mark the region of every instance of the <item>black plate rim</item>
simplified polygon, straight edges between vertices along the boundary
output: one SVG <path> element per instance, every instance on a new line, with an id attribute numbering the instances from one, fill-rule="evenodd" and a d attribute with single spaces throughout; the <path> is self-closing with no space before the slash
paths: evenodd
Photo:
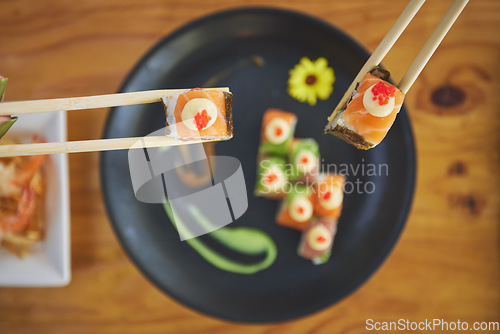
<path id="1" fill-rule="evenodd" d="M 360 275 L 340 293 L 333 295 L 330 302 L 321 303 L 302 309 L 297 313 L 263 319 L 250 319 L 246 317 L 229 317 L 223 313 L 201 307 L 183 299 L 183 297 L 148 274 L 146 268 L 134 255 L 134 251 L 127 246 L 125 238 L 120 231 L 118 220 L 111 209 L 111 198 L 109 189 L 104 176 L 106 168 L 105 156 L 107 152 L 102 152 L 100 156 L 100 169 L 101 185 L 105 207 L 115 234 L 122 248 L 142 275 L 152 283 L 160 291 L 166 294 L 178 303 L 188 307 L 201 315 L 213 317 L 226 321 L 238 323 L 260 324 L 290 321 L 316 313 L 340 301 L 355 291 L 370 279 L 389 256 L 397 243 L 410 213 L 415 190 L 416 174 L 416 148 L 412 129 L 408 114 L 404 105 L 398 118 L 404 118 L 402 125 L 405 134 L 404 138 L 413 149 L 407 152 L 408 189 L 403 200 L 404 205 L 400 212 L 398 225 L 393 229 L 389 240 L 380 252 L 378 257 L 373 261 L 372 265 L 366 268 L 364 275 Z M 337 36 L 355 49 L 367 59 L 370 55 L 369 51 L 345 32 L 323 20 L 305 13 L 292 10 L 268 6 L 249 6 L 219 11 L 205 15 L 179 27 L 161 39 L 143 55 L 126 77 L 118 92 L 126 92 L 126 88 L 135 75 L 144 65 L 150 57 L 171 40 L 210 21 L 230 16 L 243 14 L 264 15 L 274 14 L 279 15 L 284 15 L 319 26 Z M 114 118 L 117 117 L 116 108 L 112 108 L 108 114 L 102 138 L 110 138 L 108 134 Z"/>

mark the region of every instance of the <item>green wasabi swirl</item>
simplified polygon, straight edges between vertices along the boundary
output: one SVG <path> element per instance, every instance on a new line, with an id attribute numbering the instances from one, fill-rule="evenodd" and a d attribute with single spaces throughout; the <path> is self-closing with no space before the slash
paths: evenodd
<path id="1" fill-rule="evenodd" d="M 260 230 L 254 228 L 244 227 L 229 228 L 224 227 L 211 232 L 209 235 L 230 249 L 239 253 L 249 255 L 256 255 L 265 253 L 266 257 L 259 262 L 252 264 L 241 263 L 230 259 L 216 252 L 197 238 L 193 238 L 184 240 L 207 261 L 216 267 L 225 271 L 242 274 L 252 274 L 265 269 L 274 263 L 277 255 L 277 248 L 272 238 L 268 235 Z M 192 206 L 187 209 L 199 223 L 209 231 L 213 225 L 196 207 Z M 164 208 L 169 218 L 178 229 L 185 229 L 184 225 L 177 214 L 175 217 L 169 202 L 165 202 Z"/>

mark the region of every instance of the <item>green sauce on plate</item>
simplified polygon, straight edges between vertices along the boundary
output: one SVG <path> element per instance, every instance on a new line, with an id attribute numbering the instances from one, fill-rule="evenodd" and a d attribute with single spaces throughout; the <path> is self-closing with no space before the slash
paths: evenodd
<path id="1" fill-rule="evenodd" d="M 277 248 L 272 238 L 264 232 L 258 229 L 247 227 L 238 227 L 232 228 L 224 227 L 211 232 L 209 235 L 228 248 L 241 254 L 250 255 L 266 254 L 265 258 L 259 262 L 251 264 L 241 263 L 230 259 L 218 253 L 206 245 L 197 238 L 193 238 L 184 240 L 207 261 L 216 267 L 225 271 L 242 274 L 252 274 L 265 269 L 274 263 L 277 255 Z M 202 226 L 209 228 L 212 224 L 196 207 L 192 206 L 188 210 Z M 164 209 L 172 222 L 178 221 L 177 228 L 183 228 L 184 224 L 180 221 L 178 215 L 174 221 L 174 215 L 171 207 L 168 202 L 164 204 Z"/>

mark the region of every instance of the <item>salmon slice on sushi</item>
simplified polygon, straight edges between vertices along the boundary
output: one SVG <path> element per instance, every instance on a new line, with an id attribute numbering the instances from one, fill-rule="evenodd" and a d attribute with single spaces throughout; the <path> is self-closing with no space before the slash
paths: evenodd
<path id="1" fill-rule="evenodd" d="M 319 218 L 309 224 L 305 230 L 302 233 L 301 239 L 298 250 L 298 254 L 302 257 L 313 261 L 314 264 L 322 264 L 328 261 L 330 257 L 335 234 L 337 229 L 337 222 L 335 219 Z"/>
<path id="2" fill-rule="evenodd" d="M 232 110 L 232 93 L 215 90 L 207 90 L 199 88 L 195 88 L 184 92 L 162 97 L 166 112 L 167 136 L 179 139 L 214 139 L 219 138 L 230 139 L 233 135 Z"/>
<path id="3" fill-rule="evenodd" d="M 379 144 L 384 138 L 393 124 L 398 113 L 403 103 L 405 95 L 395 86 L 388 82 L 390 76 L 389 72 L 377 67 L 365 75 L 352 94 L 351 100 L 347 104 L 335 110 L 329 118 L 329 123 L 324 131 L 336 136 L 360 149 L 369 149 Z"/>
<path id="4" fill-rule="evenodd" d="M 313 184 L 319 172 L 320 156 L 318 143 L 313 139 L 307 138 L 305 139 L 293 139 L 290 145 L 289 152 L 289 161 L 291 165 L 291 172 L 289 177 L 292 182 L 302 182 L 306 184 Z"/>
<path id="5" fill-rule="evenodd" d="M 312 219 L 313 217 L 313 191 L 311 187 L 301 186 L 296 185 L 291 187 L 291 188 L 285 199 L 282 203 L 276 219 L 277 223 L 284 226 L 299 230 L 304 230 Z"/>
<path id="6" fill-rule="evenodd" d="M 257 179 L 255 191 L 255 195 L 272 199 L 280 199 L 285 197 L 289 186 L 289 180 L 285 168 L 286 160 L 280 157 L 263 156 L 259 161 L 257 169 Z"/>
<path id="7" fill-rule="evenodd" d="M 288 147 L 294 135 L 297 118 L 295 114 L 277 109 L 268 109 L 264 114 L 262 122 L 260 153 L 273 155 L 286 156 L 288 151 Z"/>
<path id="8" fill-rule="evenodd" d="M 314 185 L 314 212 L 316 216 L 338 219 L 340 216 L 343 204 L 345 179 L 344 175 L 328 173 L 320 175 Z"/>

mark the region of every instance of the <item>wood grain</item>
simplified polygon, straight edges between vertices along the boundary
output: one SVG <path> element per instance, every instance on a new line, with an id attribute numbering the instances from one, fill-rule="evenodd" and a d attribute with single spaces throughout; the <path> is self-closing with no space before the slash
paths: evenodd
<path id="1" fill-rule="evenodd" d="M 123 252 L 112 231 L 102 202 L 98 170 L 99 156 L 96 152 L 70 155 L 72 239 L 72 282 L 68 287 L 53 289 L 0 289 L 0 333 L 307 333 L 363 333 L 367 317 L 384 322 L 402 318 L 417 321 L 435 318 L 451 321 L 500 321 L 500 150 L 500 79 L 500 2 L 496 0 L 475 0 L 470 2 L 411 90 L 406 102 L 412 121 L 418 152 L 417 186 L 412 211 L 402 237 L 389 258 L 370 280 L 353 294 L 334 306 L 308 317 L 281 324 L 249 325 L 228 323 L 199 314 L 179 304 L 161 293 L 142 276 Z M 0 2 L 2 29 L 0 36 L 0 73 L 10 78 L 6 100 L 17 100 L 67 97 L 114 93 L 137 60 L 164 35 L 193 19 L 212 12 L 243 5 L 269 5 L 303 11 L 332 23 L 346 31 L 371 51 L 375 48 L 406 5 L 407 1 L 365 0 L 348 1 L 314 0 L 309 1 L 199 0 L 150 0 L 50 1 L 4 0 Z M 428 0 L 384 61 L 398 82 L 449 5 L 451 1 Z M 69 140 L 95 139 L 101 137 L 107 110 L 98 109 L 68 114 Z"/>

